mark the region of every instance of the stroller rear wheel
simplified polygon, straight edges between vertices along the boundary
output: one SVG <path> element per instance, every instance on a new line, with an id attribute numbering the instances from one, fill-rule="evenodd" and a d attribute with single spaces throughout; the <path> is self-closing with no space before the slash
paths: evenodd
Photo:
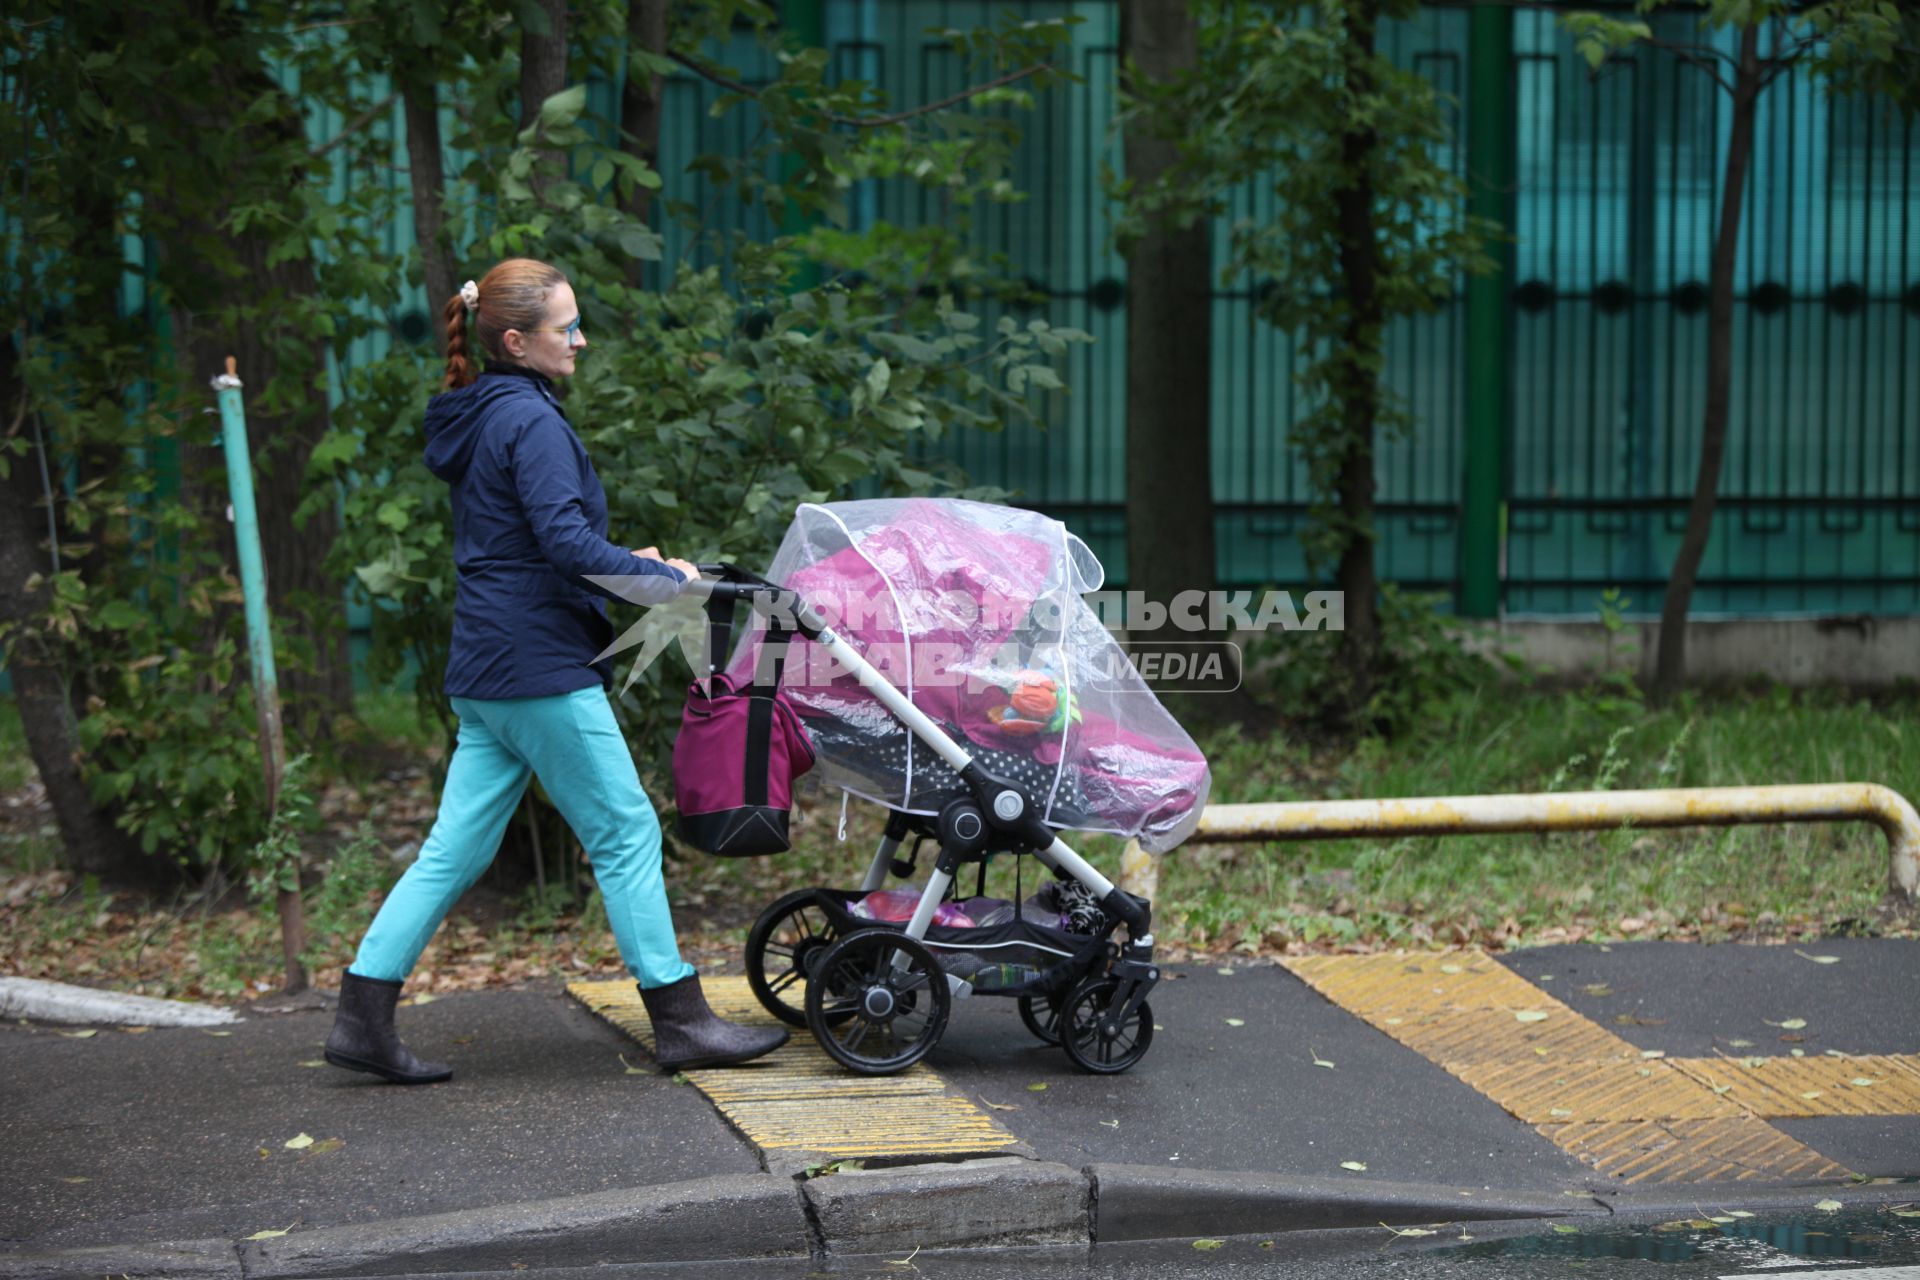
<path id="1" fill-rule="evenodd" d="M 928 948 L 897 930 L 878 928 L 851 932 L 827 949 L 806 989 L 807 1022 L 817 1041 L 840 1064 L 868 1076 L 897 1073 L 916 1063 L 941 1039 L 950 1012 L 951 994 L 943 971 Z"/>
<path id="2" fill-rule="evenodd" d="M 783 1022 L 795 1027 L 806 1027 L 805 993 L 809 980 L 827 949 L 840 937 L 836 928 L 810 888 L 784 895 L 763 912 L 750 931 L 744 953 L 749 986 L 764 1008 Z"/>
<path id="3" fill-rule="evenodd" d="M 1143 1057 L 1152 1043 L 1153 1023 L 1150 1007 L 1144 1000 L 1111 1031 L 1102 1027 L 1120 984 L 1116 978 L 1094 977 L 1083 981 L 1068 997 L 1057 1022 L 1061 1046 L 1077 1067 L 1093 1074 L 1113 1074 L 1126 1071 Z"/>
<path id="4" fill-rule="evenodd" d="M 1061 1044 L 1059 1028 L 1060 1010 L 1054 998 L 1043 993 L 1023 995 L 1018 998 L 1018 1007 L 1021 1018 L 1028 1030 L 1038 1038 L 1049 1045 Z"/>

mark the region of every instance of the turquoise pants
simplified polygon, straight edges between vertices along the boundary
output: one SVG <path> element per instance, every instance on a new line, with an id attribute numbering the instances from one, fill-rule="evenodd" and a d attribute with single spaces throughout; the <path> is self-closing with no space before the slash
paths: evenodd
<path id="1" fill-rule="evenodd" d="M 359 948 L 350 971 L 364 978 L 403 981 L 451 908 L 491 862 L 531 775 L 537 775 L 588 854 L 620 955 L 642 987 L 662 987 L 695 972 L 680 956 L 663 880 L 661 830 L 603 689 L 597 686 L 562 695 L 508 700 L 451 699 L 461 723 L 435 822 L 418 856 L 389 894 Z"/>

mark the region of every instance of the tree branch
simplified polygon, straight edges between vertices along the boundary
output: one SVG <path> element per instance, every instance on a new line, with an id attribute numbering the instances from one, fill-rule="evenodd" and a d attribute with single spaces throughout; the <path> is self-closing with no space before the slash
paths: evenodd
<path id="1" fill-rule="evenodd" d="M 337 135 L 325 143 L 313 149 L 310 154 L 316 159 L 325 155 L 348 140 L 351 136 L 365 127 L 391 106 L 398 94 L 391 93 L 343 127 Z"/>
<path id="2" fill-rule="evenodd" d="M 993 80 L 972 86 L 948 97 L 901 112 L 875 117 L 852 117 L 829 112 L 823 116 L 832 123 L 863 128 L 885 127 L 956 105 L 979 95 L 1053 68 L 1051 63 L 1038 63 L 1006 74 Z M 669 50 L 667 56 L 705 79 L 730 91 L 755 100 L 760 97 L 761 91 L 730 78 L 684 54 Z"/>

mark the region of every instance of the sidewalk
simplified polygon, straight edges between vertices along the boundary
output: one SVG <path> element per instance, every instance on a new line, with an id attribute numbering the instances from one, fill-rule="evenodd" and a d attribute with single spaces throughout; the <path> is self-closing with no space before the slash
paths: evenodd
<path id="1" fill-rule="evenodd" d="M 1862 1187 L 1849 1177 L 1920 1177 L 1920 941 L 1838 939 L 1800 948 L 1655 944 L 1554 948 L 1493 958 L 1424 956 L 1239 967 L 1174 966 L 1154 996 L 1155 1044 L 1141 1065 L 1121 1077 L 1086 1077 L 1023 1029 L 1011 1000 L 967 999 L 926 1065 L 943 1099 L 964 1099 L 1011 1136 L 972 1162 L 870 1169 L 795 1184 L 803 1152 L 756 1149 L 700 1089 L 659 1076 L 631 1040 L 558 987 L 452 996 L 401 1012 L 402 1031 L 421 1054 L 455 1062 L 450 1084 L 404 1090 L 314 1063 L 330 1017 L 320 1010 L 253 1017 L 229 1029 L 103 1030 L 81 1039 L 39 1025 L 0 1028 L 0 1275 L 56 1274 L 49 1251 L 114 1245 L 75 1270 L 214 1275 L 337 1274 L 864 1251 L 925 1244 L 1070 1242 L 1448 1218 L 1529 1217 L 1696 1205 L 1920 1197 L 1920 1186 Z M 857 1090 L 828 1119 L 852 1140 L 866 1123 Z M 125 1245 L 186 1242 L 170 1253 L 135 1256 Z"/>

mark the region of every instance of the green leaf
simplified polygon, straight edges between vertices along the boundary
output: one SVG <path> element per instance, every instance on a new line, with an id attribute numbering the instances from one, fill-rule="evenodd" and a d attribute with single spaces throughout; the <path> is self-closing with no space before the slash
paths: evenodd
<path id="1" fill-rule="evenodd" d="M 1191 1247 L 1196 1250 L 1208 1252 L 1219 1250 L 1224 1246 L 1224 1240 L 1212 1238 L 1200 1238 L 1193 1241 Z"/>
<path id="2" fill-rule="evenodd" d="M 870 403 L 876 403 L 885 398 L 891 381 L 891 367 L 884 358 L 875 362 L 869 370 L 865 381 L 868 389 Z"/>
<path id="3" fill-rule="evenodd" d="M 1028 381 L 1030 385 L 1049 391 L 1065 390 L 1065 385 L 1050 367 L 1036 364 L 1027 366 Z"/>
<path id="4" fill-rule="evenodd" d="M 573 124 L 584 111 L 587 99 L 587 85 L 582 83 L 566 89 L 546 99 L 540 108 L 539 121 L 541 127 L 549 131 Z"/>

